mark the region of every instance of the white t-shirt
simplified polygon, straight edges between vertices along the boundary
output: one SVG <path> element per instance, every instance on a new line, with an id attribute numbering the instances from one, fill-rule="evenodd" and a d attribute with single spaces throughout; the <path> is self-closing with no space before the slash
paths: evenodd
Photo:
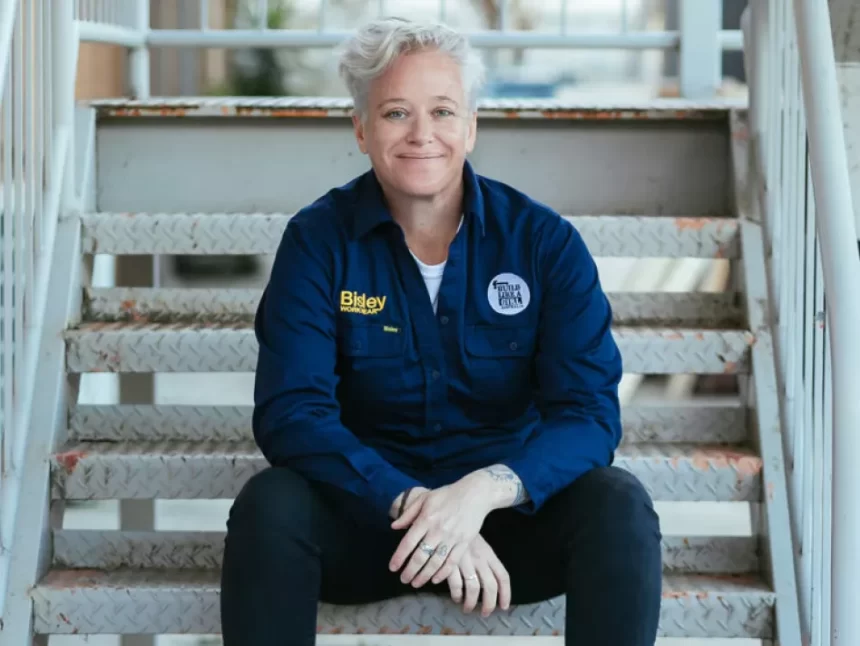
<path id="1" fill-rule="evenodd" d="M 429 265 L 421 261 L 410 249 L 410 253 L 415 260 L 418 266 L 428 291 L 432 305 L 435 314 L 437 310 L 438 296 L 447 260 L 437 264 Z M 461 216 L 458 233 L 463 223 L 463 216 Z"/>
<path id="2" fill-rule="evenodd" d="M 430 265 L 424 263 L 410 251 L 418 266 L 428 291 L 433 308 L 434 314 L 437 310 L 438 294 L 447 260 L 438 264 Z"/>

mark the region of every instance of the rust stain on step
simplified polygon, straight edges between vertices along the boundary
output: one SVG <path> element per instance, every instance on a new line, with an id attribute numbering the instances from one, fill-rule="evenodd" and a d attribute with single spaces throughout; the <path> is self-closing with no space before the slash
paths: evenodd
<path id="1" fill-rule="evenodd" d="M 665 599 L 683 599 L 689 597 L 689 593 L 683 590 L 671 590 L 663 592 L 662 597 Z"/>
<path id="2" fill-rule="evenodd" d="M 693 451 L 691 455 L 691 461 L 694 468 L 701 471 L 706 471 L 716 468 L 724 468 L 729 467 L 737 471 L 740 478 L 760 473 L 762 466 L 761 459 L 750 454 L 725 448 L 711 449 L 705 448 Z"/>
<path id="3" fill-rule="evenodd" d="M 40 585 L 47 587 L 58 589 L 70 589 L 71 594 L 75 594 L 77 589 L 86 588 L 94 588 L 103 584 L 107 574 L 103 571 L 94 569 L 74 569 L 72 570 L 57 570 L 50 573 Z"/>
<path id="4" fill-rule="evenodd" d="M 72 450 L 55 455 L 55 461 L 70 475 L 75 471 L 81 459 L 85 458 L 89 454 L 85 451 L 81 450 Z"/>
<path id="5" fill-rule="evenodd" d="M 595 121 L 612 120 L 641 120 L 674 119 L 685 119 L 698 118 L 707 116 L 707 112 L 698 110 L 668 110 L 632 109 L 596 110 L 592 109 L 566 110 L 549 110 L 545 109 L 540 111 L 541 116 L 548 119 L 571 120 L 591 120 Z M 529 110 L 516 110 L 515 114 L 528 111 Z"/>
<path id="6" fill-rule="evenodd" d="M 137 309 L 138 305 L 136 300 L 132 299 L 125 299 L 120 304 L 120 310 L 127 320 L 130 320 L 136 322 L 144 322 L 147 320 L 144 314 Z"/>
<path id="7" fill-rule="evenodd" d="M 285 108 L 258 106 L 237 106 L 234 113 L 238 116 L 258 116 L 263 115 L 276 118 L 324 118 L 330 116 L 330 111 L 326 109 L 316 108 Z"/>
<path id="8" fill-rule="evenodd" d="M 674 218 L 674 223 L 679 230 L 701 230 L 710 222 L 704 218 L 682 217 L 679 218 Z"/>
<path id="9" fill-rule="evenodd" d="M 123 108 L 107 109 L 106 114 L 113 117 L 138 117 L 157 116 L 186 117 L 188 108 L 185 106 L 154 106 L 156 107 L 138 108 L 140 107 L 128 108 Z"/>

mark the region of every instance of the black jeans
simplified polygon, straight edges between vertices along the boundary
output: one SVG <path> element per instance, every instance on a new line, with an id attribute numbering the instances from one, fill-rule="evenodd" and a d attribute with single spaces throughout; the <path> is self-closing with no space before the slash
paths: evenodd
<path id="1" fill-rule="evenodd" d="M 351 503 L 284 468 L 270 468 L 254 476 L 239 493 L 230 512 L 222 572 L 221 605 L 222 632 L 225 646 L 309 646 L 314 644 L 318 601 L 339 604 L 369 603 L 415 592 L 388 569 L 388 563 L 403 533 L 362 524 Z M 491 512 L 480 530 L 511 576 L 512 605 L 541 601 L 566 593 L 566 644 L 580 646 L 654 646 L 661 602 L 662 566 L 659 521 L 647 493 L 636 478 L 617 467 L 594 469 L 548 501 L 533 517 L 508 509 Z M 449 596 L 447 582 L 427 588 Z M 480 613 L 480 605 L 471 613 Z"/>

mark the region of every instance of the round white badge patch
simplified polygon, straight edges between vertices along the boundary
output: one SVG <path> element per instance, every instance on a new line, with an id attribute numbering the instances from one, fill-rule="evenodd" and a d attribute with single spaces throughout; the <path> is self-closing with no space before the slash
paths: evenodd
<path id="1" fill-rule="evenodd" d="M 530 291 L 524 280 L 515 274 L 509 273 L 501 273 L 491 280 L 488 289 L 488 298 L 490 306 L 498 313 L 505 315 L 515 315 L 522 311 L 528 306 L 530 299 Z"/>

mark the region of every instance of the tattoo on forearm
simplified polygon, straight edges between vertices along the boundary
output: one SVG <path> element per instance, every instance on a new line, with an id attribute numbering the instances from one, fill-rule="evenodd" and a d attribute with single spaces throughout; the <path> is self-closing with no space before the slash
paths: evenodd
<path id="1" fill-rule="evenodd" d="M 512 506 L 516 506 L 530 500 L 530 496 L 524 487 L 520 479 L 509 467 L 502 465 L 493 465 L 482 470 L 497 482 L 503 482 L 510 483 L 515 489 L 515 497 Z"/>

